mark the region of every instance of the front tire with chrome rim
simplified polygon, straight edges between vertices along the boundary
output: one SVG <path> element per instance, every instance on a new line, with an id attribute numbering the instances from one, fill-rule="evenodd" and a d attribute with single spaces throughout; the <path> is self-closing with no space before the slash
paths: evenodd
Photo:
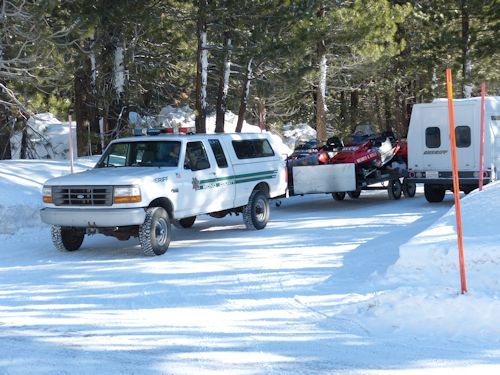
<path id="1" fill-rule="evenodd" d="M 164 254 L 168 249 L 171 239 L 172 232 L 170 220 L 167 211 L 161 207 L 152 207 L 147 209 L 144 223 L 139 226 L 139 240 L 144 253 L 149 256 L 160 255 Z"/>

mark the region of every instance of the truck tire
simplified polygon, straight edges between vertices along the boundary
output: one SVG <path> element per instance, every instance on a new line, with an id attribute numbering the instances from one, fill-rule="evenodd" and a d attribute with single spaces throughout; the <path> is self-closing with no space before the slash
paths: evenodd
<path id="1" fill-rule="evenodd" d="M 362 190 L 357 190 L 353 191 L 347 192 L 348 196 L 352 199 L 358 199 L 360 197 L 361 191 Z"/>
<path id="2" fill-rule="evenodd" d="M 336 193 L 332 193 L 332 196 L 334 200 L 339 201 L 343 201 L 345 197 L 346 193 L 344 192 L 334 192 Z"/>
<path id="3" fill-rule="evenodd" d="M 433 203 L 442 202 L 444 198 L 445 194 L 445 190 L 446 189 L 433 187 L 433 186 L 428 184 L 424 184 L 424 195 L 428 202 Z"/>
<path id="4" fill-rule="evenodd" d="M 259 230 L 265 228 L 269 219 L 270 213 L 269 201 L 264 193 L 260 190 L 255 190 L 251 193 L 248 204 L 243 208 L 243 218 L 245 225 L 247 229 L 255 230 Z"/>
<path id="5" fill-rule="evenodd" d="M 74 251 L 80 248 L 84 238 L 85 233 L 85 229 L 81 228 L 77 228 L 56 226 L 51 226 L 51 235 L 52 241 L 54 245 L 58 250 L 63 251 Z"/>
<path id="6" fill-rule="evenodd" d="M 170 244 L 172 231 L 169 217 L 166 210 L 161 207 L 152 207 L 147 209 L 144 223 L 139 226 L 139 238 L 141 246 L 145 255 L 151 256 L 164 254 L 167 250 Z"/>
<path id="7" fill-rule="evenodd" d="M 392 179 L 394 180 L 390 180 L 387 188 L 389 199 L 394 200 L 399 200 L 401 197 L 402 191 L 402 187 L 401 183 L 399 179 Z"/>
<path id="8" fill-rule="evenodd" d="M 416 190 L 416 183 L 412 182 L 410 182 L 405 178 L 403 181 L 402 188 L 403 186 L 403 193 L 406 198 L 412 198 L 415 196 Z"/>
<path id="9" fill-rule="evenodd" d="M 191 216 L 193 217 L 188 217 L 173 221 L 174 226 L 178 228 L 188 228 L 192 227 L 195 222 L 196 218 L 196 216 Z"/>

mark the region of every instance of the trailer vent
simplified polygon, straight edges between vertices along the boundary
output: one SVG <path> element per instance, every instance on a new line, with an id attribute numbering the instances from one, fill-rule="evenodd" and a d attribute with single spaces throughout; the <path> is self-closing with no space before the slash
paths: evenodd
<path id="1" fill-rule="evenodd" d="M 112 186 L 55 186 L 52 191 L 54 204 L 57 206 L 111 206 L 113 201 L 113 190 Z"/>

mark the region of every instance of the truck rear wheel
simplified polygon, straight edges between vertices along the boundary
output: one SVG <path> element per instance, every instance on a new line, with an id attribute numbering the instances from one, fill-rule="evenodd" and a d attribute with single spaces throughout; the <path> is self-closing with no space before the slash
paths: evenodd
<path id="1" fill-rule="evenodd" d="M 343 201 L 345 197 L 346 193 L 344 192 L 335 192 L 331 194 L 333 195 L 332 196 L 334 200 L 339 201 Z"/>
<path id="2" fill-rule="evenodd" d="M 58 250 L 63 251 L 74 251 L 80 248 L 84 238 L 85 233 L 85 229 L 81 228 L 77 228 L 56 226 L 51 226 L 51 235 L 52 241 L 54 245 Z"/>
<path id="3" fill-rule="evenodd" d="M 166 210 L 161 207 L 152 207 L 147 209 L 144 223 L 139 226 L 139 240 L 144 253 L 149 256 L 160 255 L 164 254 L 168 249 L 171 239 L 172 231 L 169 217 Z"/>
<path id="4" fill-rule="evenodd" d="M 243 218 L 245 225 L 247 229 L 258 230 L 265 228 L 269 219 L 270 213 L 269 201 L 264 193 L 260 190 L 255 190 L 251 193 L 248 204 L 243 208 Z"/>
<path id="5" fill-rule="evenodd" d="M 445 194 L 445 189 L 441 188 L 438 188 L 428 184 L 424 184 L 424 194 L 427 201 L 431 203 L 435 203 L 443 201 Z"/>
<path id="6" fill-rule="evenodd" d="M 402 187 L 401 183 L 399 179 L 392 179 L 394 180 L 390 180 L 387 189 L 389 198 L 392 200 L 399 200 L 401 197 L 402 191 Z"/>

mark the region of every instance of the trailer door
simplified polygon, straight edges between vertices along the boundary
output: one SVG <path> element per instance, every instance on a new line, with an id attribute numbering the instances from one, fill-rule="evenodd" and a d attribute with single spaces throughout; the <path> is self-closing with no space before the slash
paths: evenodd
<path id="1" fill-rule="evenodd" d="M 448 114 L 446 105 L 433 105 L 422 108 L 421 118 L 423 130 L 423 162 L 422 169 L 429 171 L 451 171 L 451 154 L 449 136 L 449 131 Z"/>
<path id="2" fill-rule="evenodd" d="M 455 131 L 457 151 L 458 167 L 459 171 L 479 171 L 479 166 L 478 160 L 479 158 L 480 122 L 480 114 L 477 110 L 478 106 L 473 103 L 459 103 L 454 105 L 455 123 Z"/>

